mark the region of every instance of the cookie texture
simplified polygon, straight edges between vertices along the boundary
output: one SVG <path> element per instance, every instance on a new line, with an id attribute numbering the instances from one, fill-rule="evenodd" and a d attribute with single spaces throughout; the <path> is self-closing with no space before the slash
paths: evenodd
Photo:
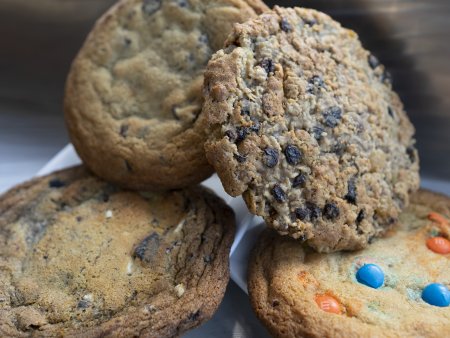
<path id="1" fill-rule="evenodd" d="M 449 255 L 441 255 L 427 249 L 426 239 L 438 235 L 449 239 L 450 229 L 427 219 L 428 212 L 438 212 L 450 218 L 450 198 L 427 191 L 420 190 L 411 196 L 410 206 L 401 214 L 399 223 L 392 229 L 360 251 L 321 254 L 288 236 L 281 236 L 272 229 L 264 230 L 251 254 L 248 273 L 248 288 L 252 307 L 260 321 L 274 337 L 346 337 L 350 338 L 369 337 L 450 337 L 450 309 L 429 305 L 421 299 L 422 290 L 431 283 L 441 283 L 450 287 Z M 356 272 L 362 265 L 371 263 L 378 265 L 384 273 L 384 283 L 378 290 L 368 287 L 356 281 Z M 314 300 L 324 295 L 331 296 L 340 303 L 341 310 L 338 315 L 321 310 Z"/>
<path id="2" fill-rule="evenodd" d="M 123 190 L 96 177 L 84 167 L 74 167 L 15 187 L 0 198 L 0 337 L 178 337 L 208 320 L 216 310 L 223 297 L 229 277 L 229 253 L 235 231 L 233 211 L 215 195 L 200 187 L 164 193 L 146 192 L 142 193 Z"/>
<path id="3" fill-rule="evenodd" d="M 204 125 L 209 136 L 205 146 L 208 159 L 214 166 L 227 192 L 234 197 L 242 194 L 250 212 L 263 217 L 266 222 L 280 233 L 305 241 L 321 253 L 344 249 L 353 250 L 363 248 L 371 237 L 379 235 L 397 221 L 398 214 L 408 203 L 408 194 L 419 187 L 418 157 L 413 138 L 414 130 L 396 93 L 391 90 L 390 76 L 376 58 L 363 48 L 356 33 L 342 27 L 325 14 L 312 10 L 299 8 L 287 9 L 275 6 L 273 10 L 243 24 L 236 24 L 223 49 L 216 53 L 208 64 L 202 92 L 205 102 L 203 107 Z"/>
<path id="4" fill-rule="evenodd" d="M 99 19 L 73 63 L 66 84 L 64 110 L 70 138 L 78 154 L 94 173 L 102 178 L 129 189 L 153 191 L 182 188 L 194 185 L 209 177 L 215 169 L 207 162 L 204 150 L 206 136 L 201 125 L 201 88 L 205 67 L 213 52 L 221 48 L 234 23 L 253 18 L 267 8 L 260 0 L 223 0 L 207 1 L 201 0 L 121 0 Z"/>

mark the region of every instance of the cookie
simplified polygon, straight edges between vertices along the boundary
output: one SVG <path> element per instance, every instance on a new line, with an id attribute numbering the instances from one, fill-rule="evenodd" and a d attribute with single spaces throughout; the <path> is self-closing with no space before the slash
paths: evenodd
<path id="1" fill-rule="evenodd" d="M 222 47 L 233 24 L 255 17 L 267 8 L 260 0 L 145 0 L 121 0 L 99 19 L 74 61 L 68 76 L 65 92 L 64 111 L 70 138 L 78 154 L 91 170 L 100 177 L 129 189 L 153 191 L 182 188 L 194 185 L 209 177 L 215 171 L 206 159 L 203 145 L 206 139 L 199 116 L 201 109 L 201 88 L 205 67 L 213 52 Z"/>
<path id="2" fill-rule="evenodd" d="M 235 230 L 233 211 L 220 199 L 201 187 L 161 193 L 125 191 L 96 177 L 84 167 L 74 167 L 19 185 L 0 197 L 0 281 L 0 337 L 178 337 L 202 324 L 212 316 L 222 299 L 229 279 L 229 253 Z"/>
<path id="3" fill-rule="evenodd" d="M 307 246 L 288 236 L 281 236 L 272 229 L 264 230 L 251 254 L 248 273 L 248 289 L 253 310 L 261 322 L 274 337 L 420 337 L 450 337 L 450 325 L 449 308 L 431 305 L 424 290 L 438 283 L 443 285 L 444 292 L 449 294 L 450 279 L 449 254 L 435 253 L 427 247 L 430 238 L 443 241 L 449 240 L 450 229 L 446 220 L 441 221 L 432 217 L 437 212 L 450 218 L 450 197 L 422 190 L 411 196 L 410 206 L 400 215 L 400 220 L 395 227 L 360 251 L 335 252 L 328 254 L 318 253 Z M 383 277 L 381 284 L 372 283 L 379 277 Z"/>
<path id="4" fill-rule="evenodd" d="M 390 76 L 376 58 L 363 48 L 356 33 L 342 27 L 325 14 L 312 10 L 299 8 L 287 9 L 276 6 L 272 12 L 267 12 L 256 19 L 235 26 L 224 48 L 215 54 L 207 67 L 203 89 L 204 104 L 203 109 L 205 127 L 209 135 L 205 146 L 208 159 L 214 166 L 227 192 L 234 197 L 242 194 L 250 212 L 260 216 L 281 234 L 306 241 L 319 252 L 330 252 L 343 249 L 352 250 L 363 248 L 371 237 L 379 235 L 397 221 L 398 214 L 408 203 L 408 194 L 419 187 L 419 162 L 413 139 L 414 129 L 405 112 L 399 98 L 391 89 Z"/>

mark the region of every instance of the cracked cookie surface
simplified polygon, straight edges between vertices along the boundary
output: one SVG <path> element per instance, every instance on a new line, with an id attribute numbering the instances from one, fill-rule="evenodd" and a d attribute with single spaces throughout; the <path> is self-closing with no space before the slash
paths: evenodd
<path id="1" fill-rule="evenodd" d="M 222 200 L 201 187 L 163 193 L 137 192 L 123 190 L 96 177 L 84 167 L 75 167 L 18 185 L 0 197 L 0 337 L 179 337 L 187 331 L 199 326 L 211 317 L 221 302 L 229 279 L 229 251 L 234 238 L 234 213 Z"/>
<path id="2" fill-rule="evenodd" d="M 269 331 L 273 337 L 313 337 L 327 338 L 338 337 L 361 338 L 366 337 L 389 338 L 406 337 L 429 338 L 448 337 L 450 333 L 449 308 L 429 305 L 421 299 L 422 290 L 432 282 L 450 286 L 450 268 L 448 264 L 449 255 L 437 254 L 427 248 L 426 242 L 430 237 L 439 236 L 449 239 L 450 231 L 447 225 L 436 223 L 427 218 L 432 211 L 450 218 L 450 198 L 430 191 L 420 190 L 411 195 L 410 205 L 400 215 L 398 224 L 381 238 L 376 239 L 363 250 L 351 252 L 340 251 L 328 254 L 317 253 L 306 245 L 286 236 L 281 236 L 272 229 L 267 229 L 262 232 L 250 256 L 248 275 L 248 289 L 253 310 L 260 321 Z M 376 264 L 384 272 L 384 283 L 380 288 L 374 289 L 358 282 L 356 276 L 358 269 L 365 264 Z M 316 303 L 316 299 L 325 295 L 334 298 L 341 308 L 336 314 L 323 311 Z"/>
<path id="3" fill-rule="evenodd" d="M 205 128 L 209 136 L 205 146 L 208 159 L 214 166 L 228 194 L 235 196 L 242 195 L 251 213 L 264 217 L 267 224 L 281 233 L 306 242 L 320 252 L 330 252 L 343 249 L 354 250 L 363 248 L 371 237 L 378 236 L 397 221 L 399 212 L 408 205 L 408 195 L 419 187 L 418 154 L 414 147 L 414 130 L 397 95 L 391 88 L 391 77 L 377 59 L 362 47 L 356 33 L 342 27 L 325 14 L 312 10 L 299 8 L 287 9 L 275 6 L 274 11 L 265 13 L 243 24 L 236 24 L 223 49 L 217 52 L 208 64 L 202 91 L 204 99 L 203 111 Z"/>
<path id="4" fill-rule="evenodd" d="M 213 52 L 221 48 L 234 22 L 243 22 L 268 9 L 260 0 L 216 0 L 212 1 L 196 0 L 121 0 L 101 17 L 88 37 L 73 63 L 66 84 L 64 111 L 70 138 L 81 158 L 100 177 L 129 189 L 153 191 L 182 188 L 197 184 L 211 175 L 214 170 L 206 158 L 203 145 L 206 139 L 199 116 L 201 109 L 201 86 L 206 65 Z"/>

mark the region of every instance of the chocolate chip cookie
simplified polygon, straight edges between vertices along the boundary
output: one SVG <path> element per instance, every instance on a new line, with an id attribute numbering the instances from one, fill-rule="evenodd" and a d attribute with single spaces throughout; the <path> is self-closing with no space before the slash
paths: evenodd
<path id="1" fill-rule="evenodd" d="M 203 188 L 198 187 L 163 193 L 135 192 L 123 190 L 96 177 L 84 167 L 75 167 L 19 185 L 0 197 L 0 337 L 178 337 L 202 324 L 212 316 L 222 299 L 229 279 L 229 251 L 235 235 L 234 212 L 217 197 Z"/>
<path id="2" fill-rule="evenodd" d="M 371 237 L 378 236 L 397 221 L 399 212 L 408 205 L 408 195 L 419 187 L 419 161 L 413 138 L 414 130 L 397 95 L 391 88 L 391 77 L 377 59 L 362 47 L 356 33 L 342 27 L 328 16 L 318 11 L 300 8 L 288 9 L 277 7 L 273 10 L 243 24 L 236 24 L 223 49 L 216 53 L 208 64 L 203 89 L 204 103 L 203 107 L 204 123 L 209 136 L 205 145 L 208 159 L 214 166 L 227 192 L 234 197 L 242 194 L 250 212 L 263 217 L 268 224 L 282 234 L 306 241 L 319 252 L 331 252 L 344 249 L 354 250 L 363 248 Z"/>
<path id="3" fill-rule="evenodd" d="M 427 191 L 420 190 L 411 196 L 410 206 L 400 215 L 398 225 L 360 251 L 321 254 L 288 236 L 281 236 L 272 229 L 265 229 L 251 253 L 248 274 L 248 288 L 253 310 L 261 322 L 274 337 L 362 337 L 421 337 L 434 338 L 450 336 L 450 325 L 449 308 L 428 304 L 424 290 L 431 284 L 438 283 L 444 285 L 444 290 L 450 286 L 449 254 L 436 253 L 428 248 L 428 241 L 436 236 L 449 240 L 450 230 L 447 220 L 436 216 L 435 212 L 450 218 L 450 198 Z M 385 278 L 380 287 L 366 285 L 364 280 L 360 280 L 358 272 L 369 264 L 380 269 Z"/>
<path id="4" fill-rule="evenodd" d="M 233 24 L 255 17 L 267 8 L 260 0 L 224 0 L 121 0 L 99 19 L 73 63 L 66 84 L 64 111 L 70 138 L 78 154 L 94 173 L 125 188 L 153 191 L 180 188 L 195 185 L 210 176 L 214 169 L 207 161 L 203 146 L 206 136 L 201 125 L 201 86 L 206 65 L 213 52 L 222 47 Z"/>

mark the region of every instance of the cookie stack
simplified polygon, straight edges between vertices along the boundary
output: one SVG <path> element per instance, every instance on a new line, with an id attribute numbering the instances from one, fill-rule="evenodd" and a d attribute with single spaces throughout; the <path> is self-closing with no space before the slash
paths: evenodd
<path id="1" fill-rule="evenodd" d="M 13 189 L 0 198 L 0 223 L 2 271 L 0 331 L 4 337 L 177 337 L 207 321 L 219 306 L 229 278 L 229 252 L 234 236 L 234 213 L 215 195 L 197 185 L 216 171 L 228 195 L 242 195 L 250 212 L 263 217 L 269 228 L 264 230 L 250 256 L 248 275 L 248 288 L 253 310 L 262 323 L 275 337 L 449 337 L 450 270 L 446 269 L 450 249 L 448 221 L 440 215 L 450 216 L 450 198 L 424 191 L 415 192 L 419 186 L 419 161 L 411 124 L 396 93 L 392 91 L 392 77 L 372 54 L 363 48 L 356 33 L 342 27 L 325 14 L 309 9 L 276 7 L 271 11 L 260 0 L 121 0 L 99 19 L 74 62 L 67 80 L 64 109 L 70 137 L 84 165 L 41 177 Z"/>

